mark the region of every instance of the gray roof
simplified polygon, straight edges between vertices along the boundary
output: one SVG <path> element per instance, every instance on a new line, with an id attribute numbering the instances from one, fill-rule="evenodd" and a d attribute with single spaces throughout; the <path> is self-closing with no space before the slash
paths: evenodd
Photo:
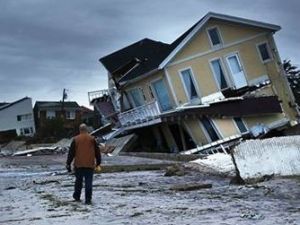
<path id="1" fill-rule="evenodd" d="M 62 102 L 60 101 L 36 101 L 34 108 L 58 108 L 62 107 Z M 73 101 L 67 101 L 65 102 L 64 103 L 64 108 L 78 108 L 80 107 L 77 102 Z"/>

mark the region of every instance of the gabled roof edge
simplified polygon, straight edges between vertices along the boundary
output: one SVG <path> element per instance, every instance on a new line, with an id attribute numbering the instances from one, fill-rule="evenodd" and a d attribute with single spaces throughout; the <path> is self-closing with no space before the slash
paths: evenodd
<path id="1" fill-rule="evenodd" d="M 4 109 L 8 108 L 16 104 L 28 99 L 32 99 L 29 97 L 25 97 L 23 98 L 22 98 L 13 102 L 8 104 L 1 107 L 0 106 L 0 111 Z"/>
<path id="2" fill-rule="evenodd" d="M 210 13 L 207 13 L 195 27 L 180 43 L 161 63 L 158 68 L 159 69 L 160 69 L 164 68 L 167 64 L 181 49 L 206 23 L 209 19 L 213 18 L 225 20 L 244 24 L 249 25 L 260 27 L 272 30 L 276 32 L 277 31 L 281 29 L 281 27 L 277 25 L 251 20 L 238 17 L 231 16 L 212 12 L 208 12 Z"/>

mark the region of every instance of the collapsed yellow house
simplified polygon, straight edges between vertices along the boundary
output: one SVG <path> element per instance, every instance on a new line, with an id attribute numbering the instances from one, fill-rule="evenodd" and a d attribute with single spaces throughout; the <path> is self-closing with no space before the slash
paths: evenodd
<path id="1" fill-rule="evenodd" d="M 194 153 L 207 151 L 218 148 L 225 149 L 245 137 L 256 137 L 273 130 L 281 130 L 297 123 L 298 116 L 294 99 L 283 70 L 280 57 L 273 36 L 281 28 L 276 25 L 225 15 L 214 13 L 208 13 L 189 29 L 172 43 L 168 44 L 148 39 L 144 39 L 101 58 L 100 61 L 108 71 L 109 85 L 109 92 L 119 120 L 118 125 L 121 129 L 136 133 L 139 137 L 141 145 L 152 149 L 160 149 L 172 152 Z"/>

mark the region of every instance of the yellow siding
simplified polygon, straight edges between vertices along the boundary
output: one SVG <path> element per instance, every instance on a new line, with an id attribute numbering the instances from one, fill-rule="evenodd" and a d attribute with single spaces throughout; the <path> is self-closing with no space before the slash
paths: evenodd
<path id="1" fill-rule="evenodd" d="M 202 145 L 207 144 L 208 142 L 204 133 L 200 126 L 199 119 L 190 119 L 185 121 L 186 126 L 188 126 L 190 131 L 191 131 L 192 135 L 192 136 L 195 140 L 196 144 L 201 146 Z"/>
<path id="2" fill-rule="evenodd" d="M 234 135 L 239 134 L 239 132 L 236 127 L 233 120 L 231 119 L 213 119 L 214 122 L 217 127 L 218 130 L 221 134 L 222 138 L 225 138 Z"/>
<path id="3" fill-rule="evenodd" d="M 210 66 L 210 60 L 217 58 L 221 58 L 222 63 L 224 71 L 226 75 L 230 81 L 230 75 L 228 67 L 227 69 L 226 56 L 229 54 L 235 53 L 237 52 L 241 61 L 246 77 L 248 81 L 258 78 L 264 75 L 268 75 L 269 69 L 267 69 L 266 65 L 261 62 L 257 51 L 256 44 L 267 40 L 267 36 L 261 36 L 251 40 L 247 41 L 241 44 L 218 50 L 210 53 L 203 56 L 192 59 L 188 61 L 173 65 L 168 66 L 167 69 L 175 89 L 176 95 L 178 99 L 180 104 L 182 104 L 188 101 L 185 94 L 183 85 L 181 81 L 179 71 L 186 68 L 192 68 L 193 73 L 201 94 L 202 96 L 206 96 L 213 93 L 217 92 L 218 90 L 217 84 Z M 276 67 L 275 63 L 271 63 L 271 68 L 276 70 Z"/>
<path id="4" fill-rule="evenodd" d="M 223 45 L 227 45 L 256 35 L 267 31 L 265 29 L 250 26 L 242 25 L 237 23 L 221 21 L 222 20 L 211 19 L 202 29 L 198 31 L 198 32 L 174 58 L 172 61 L 173 62 L 183 59 L 189 56 L 210 51 L 212 49 L 209 38 L 207 33 L 207 29 L 211 27 L 217 27 L 221 35 L 223 41 Z"/>

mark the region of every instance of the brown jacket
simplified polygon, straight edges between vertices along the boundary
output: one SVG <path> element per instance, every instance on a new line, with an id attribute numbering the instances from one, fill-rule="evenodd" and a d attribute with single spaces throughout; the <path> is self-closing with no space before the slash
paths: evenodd
<path id="1" fill-rule="evenodd" d="M 95 138 L 86 133 L 82 133 L 75 137 L 72 142 L 70 148 L 67 161 L 67 165 L 70 165 L 74 158 L 74 166 L 77 168 L 93 168 L 101 163 L 101 156 L 100 151 L 95 140 Z"/>

